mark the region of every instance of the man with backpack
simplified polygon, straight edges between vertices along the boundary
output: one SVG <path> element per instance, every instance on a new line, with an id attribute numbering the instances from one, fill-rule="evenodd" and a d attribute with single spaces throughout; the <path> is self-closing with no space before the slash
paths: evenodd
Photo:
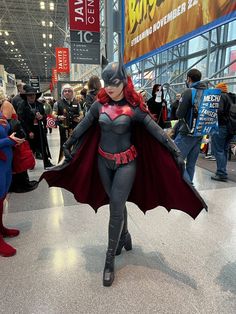
<path id="1" fill-rule="evenodd" d="M 236 95 L 228 92 L 228 86 L 223 82 L 216 85 L 216 88 L 220 89 L 222 93 L 221 95 L 220 104 L 218 112 L 218 116 L 219 132 L 212 135 L 212 147 L 216 161 L 217 169 L 215 175 L 211 176 L 212 180 L 227 182 L 228 177 L 227 170 L 227 165 L 229 146 L 231 140 L 236 132 L 236 103 L 235 99 Z"/>
<path id="2" fill-rule="evenodd" d="M 193 101 L 192 90 L 197 93 L 195 97 L 198 97 L 198 93 L 202 94 L 202 90 L 207 89 L 207 84 L 201 81 L 201 72 L 197 69 L 192 69 L 187 72 L 187 76 L 186 85 L 188 88 L 183 92 L 182 96 L 179 101 L 179 105 L 176 114 L 179 120 L 178 127 L 178 133 L 175 139 L 175 143 L 180 150 L 183 157 L 186 161 L 186 165 L 185 178 L 192 183 L 194 175 L 196 162 L 200 151 L 200 147 L 202 140 L 202 136 L 192 136 L 191 131 L 193 125 L 193 121 L 198 114 L 193 108 Z"/>

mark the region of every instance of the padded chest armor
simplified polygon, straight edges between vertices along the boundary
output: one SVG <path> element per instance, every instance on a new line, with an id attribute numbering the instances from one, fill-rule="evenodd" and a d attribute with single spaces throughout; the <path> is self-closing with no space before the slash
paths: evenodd
<path id="1" fill-rule="evenodd" d="M 117 105 L 105 105 L 101 107 L 99 119 L 99 123 L 101 127 L 101 128 L 104 132 L 108 132 L 110 131 L 116 134 L 123 134 L 130 131 L 131 121 L 131 117 L 132 117 L 134 113 L 130 106 L 128 105 L 119 106 Z"/>

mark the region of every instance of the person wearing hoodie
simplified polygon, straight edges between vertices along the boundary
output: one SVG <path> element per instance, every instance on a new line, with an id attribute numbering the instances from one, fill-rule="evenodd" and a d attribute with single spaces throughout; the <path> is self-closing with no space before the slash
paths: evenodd
<path id="1" fill-rule="evenodd" d="M 192 89 L 197 89 L 196 96 L 198 98 L 198 93 L 202 93 L 202 89 L 203 90 L 207 88 L 207 84 L 201 81 L 202 74 L 199 70 L 194 68 L 188 71 L 187 74 L 186 84 L 187 88 L 183 93 L 179 101 L 179 105 L 176 114 L 177 118 L 180 120 L 179 125 L 178 133 L 175 139 L 175 143 L 181 151 L 182 155 L 186 162 L 185 178 L 190 182 L 193 183 L 193 179 L 195 170 L 195 167 L 200 150 L 200 146 L 202 141 L 202 136 L 192 136 L 191 131 L 194 114 L 192 114 L 193 108 Z"/>
<path id="2" fill-rule="evenodd" d="M 73 130 L 82 119 L 83 117 L 83 113 L 80 105 L 78 101 L 75 96 L 74 90 L 72 86 L 66 83 L 62 88 L 61 95 L 61 99 L 57 101 L 54 105 L 53 109 L 52 116 L 56 119 L 59 126 L 60 140 L 60 149 L 59 158 L 58 162 L 60 162 L 63 157 L 63 152 L 62 147 L 63 145 L 69 137 Z"/>

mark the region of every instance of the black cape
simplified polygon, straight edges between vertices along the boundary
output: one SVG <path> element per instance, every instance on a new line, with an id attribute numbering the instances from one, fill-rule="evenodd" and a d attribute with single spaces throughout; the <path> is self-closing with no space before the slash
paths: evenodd
<path id="1" fill-rule="evenodd" d="M 142 125 L 138 125 L 134 127 L 133 138 L 133 143 L 138 151 L 136 177 L 132 189 L 128 198 L 128 201 L 135 203 L 144 213 L 148 210 L 161 206 L 165 207 L 169 211 L 172 209 L 180 210 L 188 214 L 195 219 L 204 207 L 207 211 L 207 206 L 195 188 L 184 180 L 181 172 L 171 153 L 151 135 L 150 135 Z M 94 125 L 88 130 L 80 141 L 77 151 L 72 161 L 55 167 L 52 169 L 43 173 L 39 180 L 45 179 L 50 187 L 59 187 L 64 188 L 74 194 L 75 199 L 79 202 L 89 204 L 96 212 L 99 207 L 109 203 L 109 199 L 103 188 L 100 178 L 97 165 L 98 149 L 100 134 L 100 129 L 98 125 Z"/>

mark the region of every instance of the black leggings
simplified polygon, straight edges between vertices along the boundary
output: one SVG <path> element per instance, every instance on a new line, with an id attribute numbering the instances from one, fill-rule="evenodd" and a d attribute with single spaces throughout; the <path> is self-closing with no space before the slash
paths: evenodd
<path id="1" fill-rule="evenodd" d="M 114 161 L 108 160 L 103 157 L 99 156 L 98 161 L 98 166 L 101 179 L 105 190 L 109 197 L 110 203 L 110 210 L 109 233 L 109 238 L 108 249 L 115 251 L 118 244 L 124 223 L 124 214 L 126 217 L 125 227 L 127 231 L 127 216 L 126 209 L 125 205 L 133 184 L 136 172 L 136 161 L 129 162 L 128 164 L 120 165 L 116 165 Z"/>

